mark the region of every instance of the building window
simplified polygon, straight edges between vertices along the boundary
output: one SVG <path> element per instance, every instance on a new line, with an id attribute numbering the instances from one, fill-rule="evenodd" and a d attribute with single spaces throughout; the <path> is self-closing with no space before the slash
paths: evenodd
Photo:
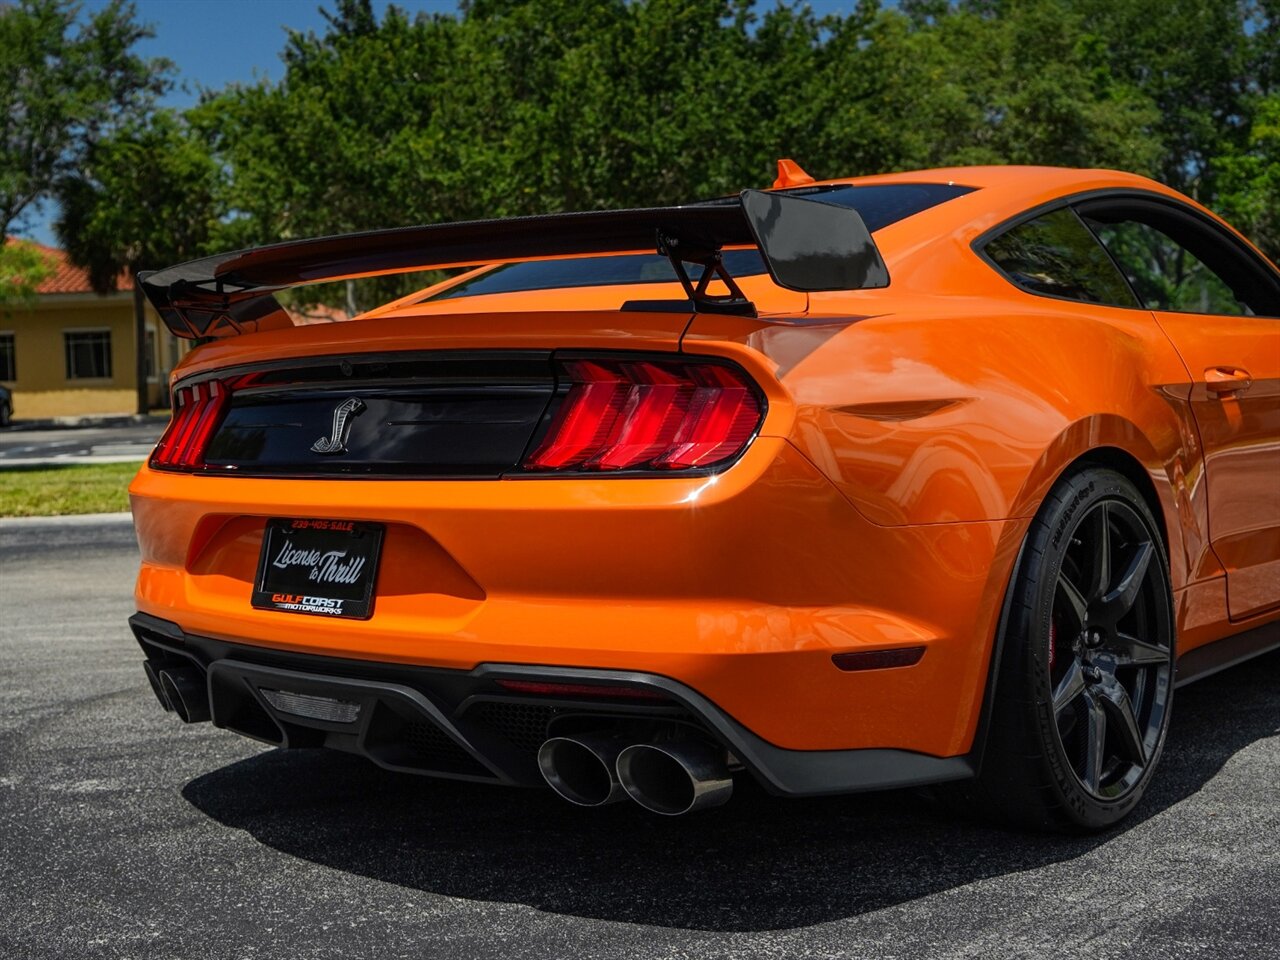
<path id="1" fill-rule="evenodd" d="M 64 333 L 67 379 L 107 379 L 112 377 L 111 335 L 108 330 L 97 331 L 69 332 Z"/>
<path id="2" fill-rule="evenodd" d="M 15 338 L 13 332 L 0 332 L 0 381 L 16 381 L 16 376 Z"/>

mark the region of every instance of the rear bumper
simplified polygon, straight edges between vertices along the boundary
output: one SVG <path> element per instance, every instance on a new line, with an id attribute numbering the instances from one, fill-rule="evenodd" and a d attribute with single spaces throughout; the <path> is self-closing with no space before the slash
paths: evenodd
<path id="1" fill-rule="evenodd" d="M 646 674 L 672 679 L 707 698 L 763 742 L 791 751 L 898 750 L 944 758 L 966 754 L 974 741 L 1000 603 L 1025 520 L 882 527 L 866 521 L 813 464 L 785 440 L 761 435 L 734 467 L 719 476 L 701 478 L 450 481 L 277 480 L 164 474 L 143 468 L 130 490 L 143 560 L 135 596 L 139 612 L 179 624 L 191 635 L 282 653 L 467 672 L 496 663 Z M 339 620 L 254 609 L 250 602 L 266 517 L 367 519 L 387 525 L 374 611 L 369 621 Z M 836 668 L 832 655 L 908 647 L 925 648 L 913 666 L 851 672 Z"/>
<path id="2" fill-rule="evenodd" d="M 282 747 L 328 747 L 362 755 L 391 770 L 514 786 L 542 786 L 536 763 L 537 747 L 562 724 L 681 725 L 724 747 L 766 790 L 779 795 L 814 796 L 913 786 L 964 779 L 974 772 L 968 757 L 939 758 L 897 749 L 790 751 L 766 742 L 693 688 L 669 678 L 642 672 L 547 667 L 512 664 L 483 664 L 467 671 L 355 661 L 268 650 L 186 634 L 177 624 L 138 613 L 129 622 L 147 659 L 157 668 L 175 664 L 194 665 L 206 681 L 213 724 Z M 655 694 L 653 699 L 620 700 L 585 696 L 518 696 L 497 684 L 502 679 L 619 686 Z M 323 718 L 280 706 L 279 693 L 340 702 L 351 711 L 340 719 Z"/>

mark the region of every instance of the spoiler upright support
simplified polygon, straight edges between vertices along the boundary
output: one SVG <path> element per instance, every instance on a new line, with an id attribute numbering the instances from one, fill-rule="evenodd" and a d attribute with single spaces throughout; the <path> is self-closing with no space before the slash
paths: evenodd
<path id="1" fill-rule="evenodd" d="M 694 247 L 660 231 L 657 235 L 657 251 L 668 258 L 692 306 L 695 311 L 756 316 L 755 306 L 743 293 L 725 266 L 720 247 Z M 714 278 L 722 281 L 729 291 L 727 295 L 711 294 L 708 286 Z M 701 265 L 702 271 L 695 285 L 689 274 L 687 264 Z"/>

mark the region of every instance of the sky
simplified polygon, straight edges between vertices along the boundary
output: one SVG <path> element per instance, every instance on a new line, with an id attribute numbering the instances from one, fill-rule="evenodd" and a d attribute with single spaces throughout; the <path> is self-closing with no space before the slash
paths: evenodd
<path id="1" fill-rule="evenodd" d="M 249 83 L 261 78 L 278 81 L 284 69 L 279 57 L 289 30 L 324 32 L 326 24 L 320 12 L 322 5 L 331 9 L 337 4 L 320 0 L 134 0 L 140 21 L 152 26 L 156 37 L 139 44 L 139 53 L 151 57 L 166 57 L 176 64 L 179 86 L 162 102 L 169 107 L 183 108 L 195 102 L 201 88 L 217 89 L 234 82 Z M 55 245 L 51 224 L 56 212 L 48 205 L 33 218 L 25 233 L 42 244 Z M 456 13 L 456 0 L 396 0 L 396 5 L 411 12 Z M 852 12 L 857 0 L 809 0 L 809 5 L 819 14 Z M 100 10 L 109 0 L 84 0 L 85 11 Z M 374 0 L 374 6 L 380 18 L 389 0 Z M 770 5 L 768 0 L 757 0 L 761 9 Z"/>

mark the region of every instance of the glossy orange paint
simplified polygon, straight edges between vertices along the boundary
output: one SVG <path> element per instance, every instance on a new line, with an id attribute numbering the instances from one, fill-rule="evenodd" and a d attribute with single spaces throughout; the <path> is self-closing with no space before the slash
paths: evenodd
<path id="1" fill-rule="evenodd" d="M 142 552 L 137 608 L 206 636 L 324 655 L 468 669 L 485 662 L 642 670 L 682 680 L 771 744 L 795 749 L 896 748 L 945 757 L 967 752 L 974 740 L 1003 596 L 1026 528 L 1049 487 L 1077 458 L 1102 451 L 1147 477 L 1167 535 L 1182 651 L 1280 616 L 1280 566 L 1280 368 L 1280 321 L 1255 318 L 1233 344 L 1197 331 L 1194 318 L 1066 302 L 1022 293 L 982 260 L 970 246 L 983 232 L 1032 207 L 1069 195 L 1111 187 L 1177 195 L 1145 179 L 1113 172 L 1010 167 L 943 170 L 831 183 L 948 182 L 978 188 L 876 233 L 892 279 L 888 289 L 806 295 L 778 289 L 764 276 L 742 281 L 762 316 L 620 312 L 624 300 L 682 296 L 676 284 L 585 288 L 419 302 L 465 278 L 457 278 L 347 323 L 274 330 L 206 344 L 191 353 L 174 378 L 252 361 L 398 350 L 549 348 L 664 351 L 734 358 L 759 383 L 769 402 L 761 433 L 734 467 L 714 477 L 526 479 L 493 481 L 283 480 L 174 475 L 143 468 L 130 489 Z M 249 599 L 266 517 L 310 515 L 381 521 L 388 526 L 375 615 L 368 621 L 331 621 L 251 608 Z M 915 666 L 860 672 L 838 671 L 832 653 L 924 645 Z M 1263 387 L 1242 397 L 1205 385 L 1206 369 L 1244 367 Z"/>

